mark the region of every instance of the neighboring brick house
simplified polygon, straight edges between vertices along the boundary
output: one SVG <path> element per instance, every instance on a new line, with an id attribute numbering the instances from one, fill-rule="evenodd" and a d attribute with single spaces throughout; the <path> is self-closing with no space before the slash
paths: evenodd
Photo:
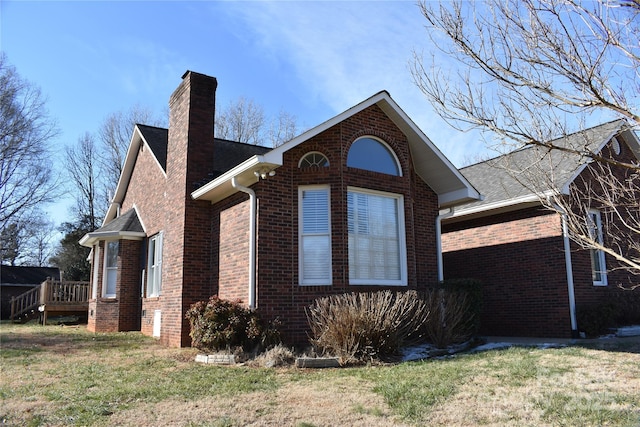
<path id="1" fill-rule="evenodd" d="M 541 148 L 529 147 L 461 169 L 462 174 L 483 194 L 484 199 L 452 210 L 442 218 L 442 246 L 446 278 L 472 277 L 482 280 L 484 308 L 481 321 L 481 334 L 510 336 L 565 337 L 576 336 L 580 330 L 576 313 L 612 299 L 636 299 L 638 291 L 622 291 L 617 284 L 628 286 L 638 281 L 638 276 L 615 269 L 615 261 L 602 252 L 582 249 L 563 235 L 563 217 L 542 206 L 541 199 L 559 188 L 560 194 L 569 195 L 579 185 L 592 179 L 586 160 L 580 156 Z M 636 135 L 623 121 L 614 121 L 554 141 L 560 145 L 583 148 L 619 160 L 637 164 L 640 157 L 640 144 Z M 594 224 L 600 225 L 600 212 L 593 210 Z"/>
<path id="2" fill-rule="evenodd" d="M 139 330 L 171 346 L 189 346 L 189 325 L 183 316 L 192 303 L 216 295 L 225 299 L 240 299 L 268 319 L 280 318 L 286 341 L 303 344 L 307 337 L 306 308 L 318 297 L 353 291 L 420 288 L 439 280 L 439 210 L 479 199 L 479 194 L 384 91 L 274 149 L 237 143 L 213 138 L 216 79 L 189 71 L 171 97 L 169 130 L 136 125 L 115 196 L 101 228 L 84 236 L 80 243 L 92 248 L 92 296 L 89 307 L 89 329 L 93 331 L 116 331 Z"/>

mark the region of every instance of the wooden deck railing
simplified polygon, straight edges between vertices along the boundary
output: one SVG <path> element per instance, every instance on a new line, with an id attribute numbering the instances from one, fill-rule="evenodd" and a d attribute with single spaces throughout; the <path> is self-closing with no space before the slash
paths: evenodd
<path id="1" fill-rule="evenodd" d="M 41 284 L 16 297 L 12 297 L 10 301 L 11 305 L 11 310 L 10 317 L 11 321 L 19 317 L 36 310 L 40 303 L 40 296 Z"/>
<path id="2" fill-rule="evenodd" d="M 39 309 L 44 312 L 45 320 L 48 307 L 56 311 L 80 311 L 88 307 L 89 294 L 90 290 L 88 282 L 70 282 L 66 281 L 62 282 L 48 279 L 38 286 L 18 296 L 11 299 L 11 320 L 27 315 Z"/>
<path id="3" fill-rule="evenodd" d="M 67 304 L 72 305 L 80 303 L 87 303 L 89 299 L 89 282 L 62 282 L 50 280 L 41 283 L 40 304 L 44 305 L 48 304 L 63 305 Z"/>

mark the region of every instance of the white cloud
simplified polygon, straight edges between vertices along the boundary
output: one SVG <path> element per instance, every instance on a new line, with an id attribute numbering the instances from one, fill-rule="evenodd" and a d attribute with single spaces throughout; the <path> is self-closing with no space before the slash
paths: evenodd
<path id="1" fill-rule="evenodd" d="M 414 2 L 400 1 L 396 2 L 252 2 L 248 8 L 246 3 L 226 3 L 224 9 L 237 24 L 238 33 L 271 61 L 280 64 L 282 69 L 289 69 L 306 92 L 305 98 L 322 102 L 338 113 L 382 90 L 387 90 L 396 101 L 454 164 L 458 165 L 484 148 L 474 135 L 453 130 L 437 116 L 426 99 L 412 82 L 409 66 L 413 50 L 422 50 L 430 41 L 425 31 L 424 20 Z"/>

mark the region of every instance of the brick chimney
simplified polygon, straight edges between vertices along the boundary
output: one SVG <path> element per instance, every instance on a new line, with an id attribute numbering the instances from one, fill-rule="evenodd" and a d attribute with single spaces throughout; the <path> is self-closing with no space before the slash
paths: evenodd
<path id="1" fill-rule="evenodd" d="M 211 232 L 210 203 L 194 200 L 190 197 L 195 184 L 207 178 L 212 170 L 214 151 L 214 125 L 216 78 L 188 71 L 182 77 L 182 82 L 170 97 L 170 112 L 167 154 L 167 174 L 165 218 L 165 233 L 163 249 L 162 319 L 161 342 L 171 346 L 185 346 L 190 344 L 188 321 L 184 320 L 184 313 L 193 302 L 208 298 L 211 294 L 212 279 L 211 266 Z"/>

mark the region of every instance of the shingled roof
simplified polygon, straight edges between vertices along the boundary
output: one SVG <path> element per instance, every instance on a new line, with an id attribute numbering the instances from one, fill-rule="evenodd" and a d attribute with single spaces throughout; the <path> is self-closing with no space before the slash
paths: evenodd
<path id="1" fill-rule="evenodd" d="M 37 285 L 45 281 L 49 277 L 58 280 L 60 279 L 60 270 L 56 267 L 41 267 L 19 266 L 8 266 L 2 265 L 0 268 L 1 285 Z"/>
<path id="2" fill-rule="evenodd" d="M 130 209 L 125 213 L 117 217 L 102 227 L 83 236 L 79 243 L 84 246 L 90 247 L 98 240 L 113 238 L 117 239 L 124 238 L 136 240 L 140 240 L 146 236 L 145 232 L 135 209 Z"/>
<path id="3" fill-rule="evenodd" d="M 168 129 L 164 128 L 155 127 L 139 124 L 135 125 L 139 129 L 142 136 L 145 141 L 158 161 L 163 170 L 166 171 L 166 170 L 168 139 Z"/>
<path id="4" fill-rule="evenodd" d="M 271 148 L 216 138 L 214 144 L 213 169 L 211 173 L 211 178 L 215 178 L 253 156 L 263 154 L 271 150 Z M 138 124 L 136 125 L 145 141 L 158 161 L 163 170 L 166 171 L 168 139 L 168 129 Z"/>
<path id="5" fill-rule="evenodd" d="M 588 158 L 582 155 L 536 146 L 527 146 L 504 155 L 462 168 L 461 172 L 483 196 L 482 200 L 467 204 L 456 210 L 456 216 L 479 211 L 489 210 L 505 204 L 534 203 L 538 200 L 537 196 L 553 189 L 565 190 L 587 163 Z M 552 141 L 554 145 L 573 149 L 583 152 L 599 152 L 605 144 L 624 129 L 626 122 L 618 120 L 587 129 Z"/>
<path id="6" fill-rule="evenodd" d="M 125 213 L 115 219 L 109 223 L 95 231 L 94 233 L 101 233 L 124 232 L 144 232 L 144 230 L 135 210 L 136 209 L 130 209 Z"/>

